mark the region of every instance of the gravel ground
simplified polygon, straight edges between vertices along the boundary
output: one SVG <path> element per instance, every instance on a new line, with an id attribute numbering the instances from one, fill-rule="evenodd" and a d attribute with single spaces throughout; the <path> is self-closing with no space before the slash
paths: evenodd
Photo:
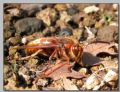
<path id="1" fill-rule="evenodd" d="M 118 62 L 118 57 L 116 54 L 118 52 L 118 48 L 114 48 L 118 42 L 118 4 L 9 4 L 5 3 L 4 6 L 4 42 L 4 90 L 93 90 L 93 88 L 88 85 L 84 87 L 86 81 L 89 77 L 91 75 L 96 71 L 104 67 L 100 65 L 93 66 L 92 61 L 98 62 L 98 59 L 108 62 L 103 62 L 103 65 L 110 66 L 115 69 L 118 65 L 117 60 Z M 77 78 L 70 78 L 55 80 L 51 78 L 40 78 L 35 84 L 34 81 L 42 69 L 44 69 L 49 58 L 48 56 L 42 55 L 37 55 L 27 60 L 18 60 L 16 59 L 28 56 L 25 49 L 16 49 L 15 47 L 26 45 L 30 42 L 36 39 L 42 38 L 43 37 L 71 37 L 84 45 L 84 47 L 88 46 L 88 45 L 93 43 L 93 48 L 99 49 L 98 47 L 105 43 L 105 46 L 110 49 L 114 49 L 114 53 L 107 51 L 105 53 L 101 53 L 105 51 L 104 48 L 96 51 L 94 55 L 94 61 L 92 55 L 83 55 L 83 57 L 80 57 L 85 64 L 81 68 L 81 64 L 74 64 L 72 68 L 77 72 L 87 75 L 87 78 L 75 79 Z M 118 78 L 116 81 L 108 82 L 98 89 L 96 90 L 118 90 Z M 94 45 L 94 42 L 103 42 L 99 45 Z M 102 77 L 107 72 L 102 72 Z M 114 45 L 110 47 L 111 43 L 115 43 Z M 99 85 L 97 84 L 91 83 L 95 86 Z M 74 86 L 70 84 L 72 82 Z M 87 48 L 82 48 L 85 50 Z"/>

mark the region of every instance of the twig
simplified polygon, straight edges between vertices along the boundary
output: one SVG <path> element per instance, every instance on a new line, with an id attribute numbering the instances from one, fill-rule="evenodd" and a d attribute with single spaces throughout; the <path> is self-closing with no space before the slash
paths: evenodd
<path id="1" fill-rule="evenodd" d="M 43 50 L 39 50 L 34 53 L 32 55 L 20 58 L 19 60 L 26 60 L 35 56 L 41 52 Z"/>
<path id="2" fill-rule="evenodd" d="M 88 35 L 87 41 L 88 40 L 94 38 L 95 36 L 86 25 L 85 27 L 87 31 Z"/>

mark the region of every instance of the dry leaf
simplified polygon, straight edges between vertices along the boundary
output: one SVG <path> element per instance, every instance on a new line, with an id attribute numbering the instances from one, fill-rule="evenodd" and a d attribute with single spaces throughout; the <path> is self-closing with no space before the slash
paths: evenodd
<path id="1" fill-rule="evenodd" d="M 47 75 L 46 77 L 49 77 L 52 78 L 53 80 L 58 80 L 58 79 L 65 77 L 66 79 L 67 77 L 76 78 L 79 79 L 87 76 L 80 74 L 79 72 L 75 71 L 76 70 L 70 69 L 70 65 L 66 63 L 64 64 L 63 62 L 62 64 L 58 64 L 58 65 L 56 65 L 47 70 L 45 73 Z M 53 71 L 52 74 L 51 71 Z M 58 69 L 56 69 L 57 67 Z M 58 68 L 59 67 L 59 68 Z M 53 70 L 54 70 L 54 71 Z"/>
<path id="2" fill-rule="evenodd" d="M 84 48 L 83 58 L 82 59 L 84 64 L 91 65 L 93 65 L 101 62 L 101 60 L 97 57 L 96 56 L 101 53 L 106 53 L 110 55 L 117 55 L 118 53 L 118 44 L 116 43 L 110 43 L 112 44 L 100 42 L 95 42 L 97 43 L 92 43 L 88 45 L 85 47 Z"/>
<path id="3" fill-rule="evenodd" d="M 118 46 L 117 48 L 118 44 L 116 43 L 112 43 L 108 44 L 110 43 L 97 42 L 95 43 L 93 43 L 88 45 L 84 48 L 84 52 L 90 53 L 95 56 L 100 53 L 103 52 L 107 53 L 111 55 L 115 55 L 118 54 Z"/>

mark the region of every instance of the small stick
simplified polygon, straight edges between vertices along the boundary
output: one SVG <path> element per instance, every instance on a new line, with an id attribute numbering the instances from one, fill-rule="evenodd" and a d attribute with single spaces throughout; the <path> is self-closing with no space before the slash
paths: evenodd
<path id="1" fill-rule="evenodd" d="M 32 54 L 32 55 L 20 58 L 19 60 L 26 60 L 35 56 L 41 52 L 42 50 L 40 48 L 39 50 Z"/>

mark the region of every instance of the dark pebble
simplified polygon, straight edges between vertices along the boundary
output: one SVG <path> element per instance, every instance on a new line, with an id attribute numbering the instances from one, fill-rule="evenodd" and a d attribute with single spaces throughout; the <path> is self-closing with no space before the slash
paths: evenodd
<path id="1" fill-rule="evenodd" d="M 79 27 L 79 26 L 76 22 L 72 21 L 68 21 L 68 24 L 74 29 Z"/>
<path id="2" fill-rule="evenodd" d="M 62 29 L 60 32 L 59 30 L 59 35 L 62 36 L 69 36 L 73 35 L 72 30 L 69 29 L 69 28 L 66 28 Z"/>
<path id="3" fill-rule="evenodd" d="M 12 32 L 11 32 L 8 30 L 4 30 L 4 38 L 7 39 L 11 37 L 12 36 Z"/>
<path id="4" fill-rule="evenodd" d="M 26 56 L 25 49 L 19 49 L 18 51 L 22 57 L 25 57 Z"/>
<path id="5" fill-rule="evenodd" d="M 36 12 L 40 11 L 45 4 L 21 4 L 20 8 L 25 11 L 27 11 L 25 12 L 29 15 L 27 16 L 35 16 Z"/>
<path id="6" fill-rule="evenodd" d="M 9 55 L 8 51 L 9 43 L 4 43 L 4 56 L 8 57 L 7 56 Z"/>
<path id="7" fill-rule="evenodd" d="M 67 10 L 67 11 L 69 15 L 73 15 L 79 12 L 79 10 L 75 9 L 77 8 L 72 7 Z"/>
<path id="8" fill-rule="evenodd" d="M 25 65 L 25 62 L 23 61 L 19 61 L 18 60 L 17 65 L 21 66 Z"/>
<path id="9" fill-rule="evenodd" d="M 85 29 L 82 33 L 81 38 L 80 36 L 80 41 L 85 41 L 87 39 L 88 35 L 87 31 Z"/>
<path id="10" fill-rule="evenodd" d="M 31 75 L 31 78 L 35 78 L 36 76 L 36 72 L 32 71 L 29 71 L 28 73 L 30 77 Z"/>
<path id="11" fill-rule="evenodd" d="M 7 27 L 4 29 L 4 35 L 5 39 L 11 38 L 10 37 L 15 35 L 16 30 L 15 29 L 10 27 L 11 28 Z"/>
<path id="12" fill-rule="evenodd" d="M 8 80 L 4 79 L 4 85 L 7 85 L 8 84 Z"/>
<path id="13" fill-rule="evenodd" d="M 34 32 L 41 31 L 40 29 L 41 29 L 42 26 L 43 28 L 42 24 L 43 22 L 42 21 L 35 18 L 26 18 L 22 19 L 16 22 L 14 26 L 15 26 L 17 34 L 16 32 L 16 35 L 21 35 L 22 36 L 26 35 L 30 35 L 34 33 Z"/>
<path id="14" fill-rule="evenodd" d="M 116 40 L 115 37 L 117 33 L 118 35 L 117 31 L 118 33 L 118 28 L 115 26 L 106 26 L 104 27 L 99 30 L 98 29 L 97 36 L 97 41 L 111 42 Z"/>
<path id="15" fill-rule="evenodd" d="M 21 75 L 17 75 L 17 79 L 16 82 L 17 80 L 16 85 L 18 87 L 22 86 L 20 87 L 26 87 L 27 85 L 25 78 Z"/>

